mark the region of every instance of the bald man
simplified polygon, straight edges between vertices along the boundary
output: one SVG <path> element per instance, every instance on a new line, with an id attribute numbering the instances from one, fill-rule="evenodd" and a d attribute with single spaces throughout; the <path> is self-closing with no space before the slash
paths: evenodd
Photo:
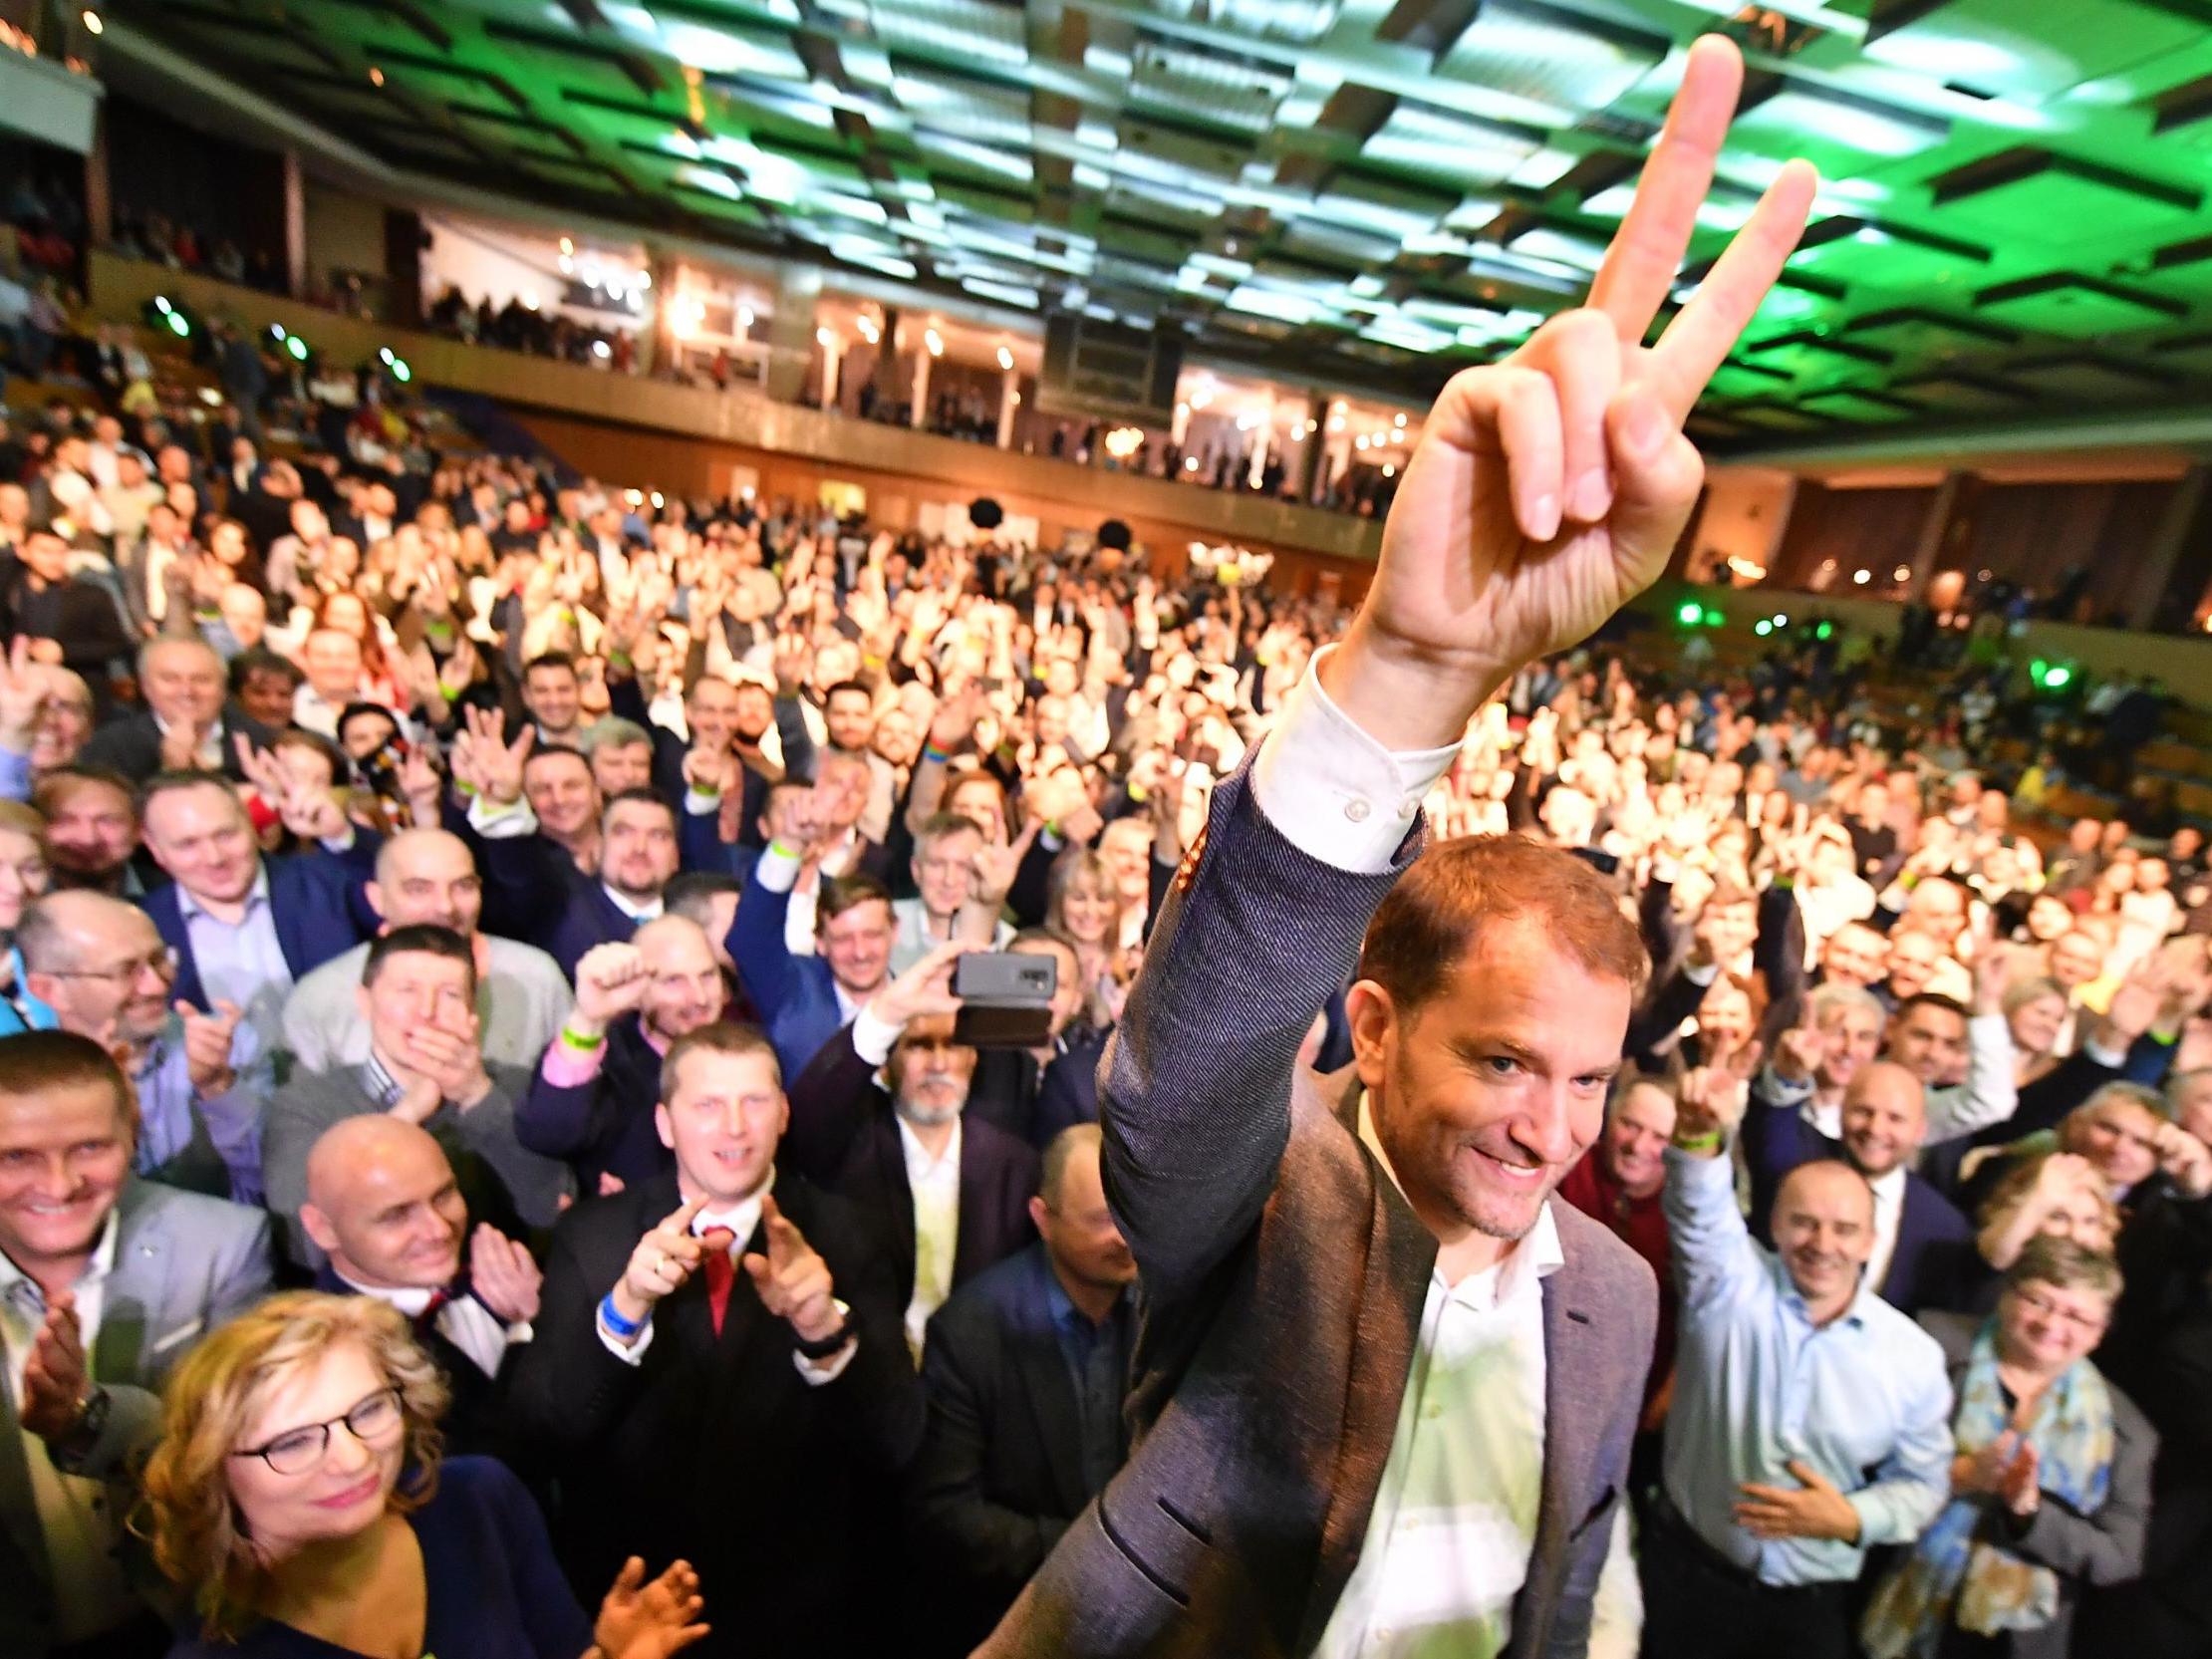
<path id="1" fill-rule="evenodd" d="M 1866 1181 L 1874 1202 L 1874 1223 L 1864 1278 L 1886 1301 L 1908 1313 L 1959 1306 L 1976 1278 L 1979 1260 L 1969 1220 L 1912 1167 L 1928 1135 L 1925 1087 L 1916 1073 L 1893 1061 L 1879 1060 L 1857 1067 L 1843 1089 L 1838 1138 L 1824 1136 L 1799 1110 L 1757 1092 L 1742 1129 L 1751 1182 L 1755 1234 L 1762 1243 L 1773 1243 L 1766 1224 L 1783 1180 L 1795 1169 L 1818 1159 L 1842 1159 Z"/>
<path id="2" fill-rule="evenodd" d="M 395 1307 L 413 1322 L 416 1339 L 438 1364 L 452 1392 L 452 1405 L 440 1422 L 449 1451 L 506 1456 L 513 1450 L 501 1428 L 510 1360 L 531 1337 L 542 1275 L 527 1249 L 484 1223 L 470 1230 L 467 1207 L 445 1153 L 427 1130 L 394 1117 L 369 1115 L 342 1120 L 323 1133 L 310 1152 L 301 1225 L 327 1259 L 316 1280 L 322 1290 L 371 1296 Z"/>
<path id="3" fill-rule="evenodd" d="M 578 960 L 576 1005 L 542 1058 L 516 1116 L 516 1135 L 529 1150 L 567 1161 L 586 1195 L 661 1176 L 673 1169 L 673 1156 L 655 1126 L 654 1107 L 661 1097 L 661 1063 L 675 1039 L 722 1018 L 729 992 L 712 945 L 698 923 L 673 914 L 642 923 L 629 943 L 601 944 Z"/>
<path id="4" fill-rule="evenodd" d="M 138 677 L 145 707 L 106 722 L 87 742 L 79 760 L 87 766 L 111 769 L 139 784 L 161 770 L 201 766 L 242 781 L 236 738 L 242 734 L 254 749 L 266 748 L 275 733 L 227 698 L 224 662 L 211 647 L 196 639 L 164 638 L 146 643 L 138 653 Z"/>
<path id="5" fill-rule="evenodd" d="M 410 829 L 394 835 L 378 850 L 375 879 L 364 890 L 386 931 L 424 922 L 448 928 L 470 941 L 478 968 L 476 1001 L 485 1058 L 494 1063 L 526 1067 L 535 1063 L 555 1037 L 574 1000 L 567 979 L 551 957 L 534 946 L 480 931 L 481 886 L 470 852 L 459 838 L 441 829 Z M 285 1041 L 302 1071 L 315 1072 L 368 1060 L 369 1032 L 359 1017 L 355 994 L 371 948 L 366 942 L 308 973 L 297 983 L 282 1012 Z"/>
<path id="6" fill-rule="evenodd" d="M 1948 1499 L 1952 1396 L 1941 1348 L 1903 1312 L 1882 1300 L 1864 1279 L 1876 1237 L 1875 1199 L 1865 1176 L 1849 1164 L 1820 1157 L 1782 1177 L 1770 1220 L 1773 1251 L 1755 1242 L 1736 1203 L 1728 1144 L 1749 1102 L 1742 1076 L 1698 1070 L 1682 1080 L 1664 1198 L 1680 1293 L 1676 1386 L 1666 1425 L 1663 1485 L 1643 1531 L 1644 1652 L 1752 1659 L 1788 1651 L 1798 1659 L 1844 1659 L 1853 1652 L 1850 1597 L 1870 1546 L 1913 1542 Z M 1853 1088 L 1882 1088 L 1867 1069 Z"/>

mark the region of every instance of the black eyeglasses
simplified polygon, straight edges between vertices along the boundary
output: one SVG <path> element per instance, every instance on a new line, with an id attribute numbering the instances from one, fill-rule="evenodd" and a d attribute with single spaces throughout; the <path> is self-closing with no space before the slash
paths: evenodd
<path id="1" fill-rule="evenodd" d="M 259 1457 L 279 1476 L 298 1476 L 320 1465 L 327 1452 L 332 1429 L 342 1424 L 357 1441 L 369 1446 L 389 1441 L 402 1427 L 405 1419 L 398 1388 L 389 1386 L 365 1398 L 341 1417 L 288 1431 L 260 1447 L 238 1449 L 232 1457 Z"/>

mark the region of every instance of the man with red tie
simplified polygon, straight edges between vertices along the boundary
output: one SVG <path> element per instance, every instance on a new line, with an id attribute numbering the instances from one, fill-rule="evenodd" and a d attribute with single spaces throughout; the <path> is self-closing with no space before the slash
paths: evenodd
<path id="1" fill-rule="evenodd" d="M 561 1449 L 566 1500 L 558 1543 L 575 1582 L 602 1580 L 642 1547 L 685 1554 L 699 1570 L 702 1591 L 749 1610 L 743 1619 L 719 1621 L 698 1654 L 841 1651 L 863 1636 L 869 1585 L 881 1572 L 866 1550 L 881 1494 L 919 1441 L 922 1401 L 901 1333 L 901 1305 L 890 1264 L 851 1206 L 774 1167 L 788 1112 L 774 1053 L 758 1030 L 717 1021 L 677 1039 L 663 1062 L 655 1127 L 674 1156 L 674 1172 L 575 1206 L 554 1229 L 534 1340 L 522 1357 L 512 1396 L 520 1427 Z"/>

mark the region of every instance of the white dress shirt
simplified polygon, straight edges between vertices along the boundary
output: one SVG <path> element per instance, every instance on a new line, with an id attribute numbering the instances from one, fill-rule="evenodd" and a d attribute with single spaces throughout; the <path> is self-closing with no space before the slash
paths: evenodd
<path id="1" fill-rule="evenodd" d="M 496 1377 L 510 1346 L 531 1341 L 534 1329 L 529 1321 L 504 1322 L 473 1293 L 444 1301 L 435 1318 L 436 1331 L 464 1354 L 488 1377 Z M 388 1303 L 412 1322 L 420 1316 L 437 1292 L 430 1288 L 370 1286 L 341 1273 L 336 1275 L 356 1293 Z"/>
<path id="2" fill-rule="evenodd" d="M 1316 1659 L 1448 1653 L 1482 1659 L 1504 1652 L 1511 1638 L 1513 1601 L 1526 1579 L 1541 1497 L 1546 1371 L 1540 1280 L 1564 1261 L 1548 1203 L 1529 1233 L 1493 1265 L 1453 1283 L 1433 1269 L 1406 1389 L 1358 1562 L 1315 1649 Z M 1360 1136 L 1387 1174 L 1391 1170 L 1364 1097 L 1360 1109 Z"/>
<path id="3" fill-rule="evenodd" d="M 17 1427 L 55 1599 L 54 1639 L 63 1643 L 85 1640 L 115 1627 L 141 1605 L 121 1564 L 125 1520 L 105 1482 L 60 1473 L 52 1464 L 43 1438 Z M 19 1419 L 27 1361 L 47 1308 L 43 1291 L 11 1259 L 0 1253 L 0 1346 L 4 1346 L 10 1403 Z M 72 1289 L 83 1349 L 95 1353 L 104 1311 L 106 1281 L 114 1269 L 120 1227 L 112 1211 L 90 1261 Z"/>
<path id="4" fill-rule="evenodd" d="M 898 1126 L 915 1217 L 916 1272 L 904 1323 L 911 1353 L 919 1364 L 927 1322 L 950 1295 L 958 1238 L 960 1161 L 962 1148 L 962 1126 L 957 1118 L 944 1148 L 933 1158 L 910 1125 L 902 1117 Z"/>
<path id="5" fill-rule="evenodd" d="M 1874 1200 L 1874 1233 L 1873 1247 L 1863 1272 L 1863 1282 L 1878 1294 L 1891 1264 L 1897 1242 L 1907 1181 L 1907 1170 L 1901 1165 L 1883 1175 L 1867 1179 Z"/>

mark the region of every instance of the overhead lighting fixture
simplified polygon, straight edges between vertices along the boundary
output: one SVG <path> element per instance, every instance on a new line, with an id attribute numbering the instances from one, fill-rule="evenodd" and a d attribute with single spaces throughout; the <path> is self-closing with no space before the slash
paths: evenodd
<path id="1" fill-rule="evenodd" d="M 295 361 L 304 362 L 310 353 L 305 341 L 295 335 L 288 335 L 284 342 L 286 351 Z"/>
<path id="2" fill-rule="evenodd" d="M 385 76 L 380 67 L 372 66 L 367 74 L 372 87 L 381 88 L 385 85 Z"/>
<path id="3" fill-rule="evenodd" d="M 88 8 L 82 12 L 82 22 L 87 31 L 97 38 L 104 33 L 104 21 L 96 10 Z"/>
<path id="4" fill-rule="evenodd" d="M 1893 571 L 1893 581 L 1900 583 L 1908 581 L 1911 575 L 1911 568 L 1906 565 L 1898 565 Z"/>
<path id="5" fill-rule="evenodd" d="M 943 338 L 936 328 L 929 328 L 925 335 L 925 345 L 930 356 L 934 358 L 944 356 L 945 344 Z"/>
<path id="6" fill-rule="evenodd" d="M 754 321 L 754 315 L 749 307 L 740 305 L 737 311 L 737 323 L 740 331 L 749 329 Z"/>
<path id="7" fill-rule="evenodd" d="M 663 493 L 657 490 L 650 493 L 649 499 L 653 507 L 657 510 L 661 509 L 665 505 Z"/>
<path id="8" fill-rule="evenodd" d="M 611 359 L 612 353 L 609 343 L 603 339 L 595 339 L 592 344 L 591 350 L 594 357 L 603 361 Z"/>
<path id="9" fill-rule="evenodd" d="M 1871 571 L 1866 569 L 1860 569 L 1854 572 L 1852 579 L 1854 585 L 1867 585 L 1871 579 Z"/>
<path id="10" fill-rule="evenodd" d="M 826 350 L 832 347 L 836 337 L 827 326 L 817 328 L 815 336 L 817 343 Z"/>
<path id="11" fill-rule="evenodd" d="M 560 271 L 565 275 L 573 275 L 575 271 L 575 264 L 573 258 L 565 252 L 558 261 Z"/>
<path id="12" fill-rule="evenodd" d="M 559 240 L 559 248 L 562 255 L 570 255 L 574 254 L 574 244 L 571 238 L 564 236 Z"/>
<path id="13" fill-rule="evenodd" d="M 999 366 L 1002 371 L 1011 372 L 1014 366 L 1013 355 L 1008 347 L 1002 345 L 997 351 L 996 355 Z"/>
<path id="14" fill-rule="evenodd" d="M 1405 414 L 1399 413 L 1394 417 L 1394 426 L 1398 428 L 1404 428 L 1407 424 L 1407 417 Z"/>

